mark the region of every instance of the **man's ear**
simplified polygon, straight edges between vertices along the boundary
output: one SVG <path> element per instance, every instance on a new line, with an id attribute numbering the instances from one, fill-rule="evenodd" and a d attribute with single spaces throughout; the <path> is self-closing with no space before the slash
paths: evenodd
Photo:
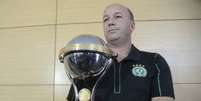
<path id="1" fill-rule="evenodd" d="M 130 25 L 130 29 L 132 32 L 135 28 L 135 23 L 133 22 L 132 21 Z"/>

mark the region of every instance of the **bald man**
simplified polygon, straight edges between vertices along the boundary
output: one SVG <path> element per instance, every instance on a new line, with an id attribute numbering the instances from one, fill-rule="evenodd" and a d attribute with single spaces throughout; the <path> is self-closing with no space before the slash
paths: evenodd
<path id="1" fill-rule="evenodd" d="M 153 53 L 141 51 L 136 48 L 132 43 L 131 35 L 135 28 L 134 16 L 130 10 L 126 7 L 122 5 L 118 4 L 113 4 L 106 7 L 103 14 L 103 21 L 104 35 L 106 39 L 109 48 L 113 51 L 118 54 L 118 55 L 114 61 L 113 65 L 111 67 L 97 85 L 95 90 L 94 95 L 93 101 L 174 101 L 174 93 L 171 74 L 169 67 L 165 60 L 162 56 L 157 53 Z M 73 101 L 73 91 L 71 87 L 68 98 L 69 101 Z"/>

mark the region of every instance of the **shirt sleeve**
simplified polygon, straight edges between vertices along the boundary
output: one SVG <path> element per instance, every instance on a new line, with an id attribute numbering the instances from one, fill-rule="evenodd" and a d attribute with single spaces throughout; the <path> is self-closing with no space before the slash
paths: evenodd
<path id="1" fill-rule="evenodd" d="M 153 64 L 156 72 L 153 78 L 153 80 L 151 84 L 152 88 L 151 86 L 151 96 L 153 97 L 166 96 L 170 97 L 175 98 L 173 85 L 170 69 L 167 63 L 163 57 L 161 55 L 157 54 L 154 57 L 154 64 Z"/>

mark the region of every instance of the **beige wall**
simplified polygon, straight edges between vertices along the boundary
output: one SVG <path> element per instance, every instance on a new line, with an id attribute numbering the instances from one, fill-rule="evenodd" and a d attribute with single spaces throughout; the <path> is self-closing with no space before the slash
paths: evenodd
<path id="1" fill-rule="evenodd" d="M 0 63 L 0 101 L 65 101 L 66 95 L 67 95 L 70 83 L 65 74 L 63 64 L 59 63 L 58 58 L 59 50 L 72 38 L 80 34 L 95 34 L 103 38 L 102 24 L 101 23 L 102 17 L 101 17 L 104 7 L 112 3 L 119 3 L 126 5 L 134 11 L 136 23 L 136 28 L 133 34 L 133 42 L 139 49 L 147 51 L 157 52 L 161 54 L 165 57 L 171 68 L 174 84 L 176 96 L 176 101 L 201 101 L 201 49 L 200 45 L 201 41 L 201 0 L 109 0 L 111 1 L 105 0 L 0 0 Z"/>

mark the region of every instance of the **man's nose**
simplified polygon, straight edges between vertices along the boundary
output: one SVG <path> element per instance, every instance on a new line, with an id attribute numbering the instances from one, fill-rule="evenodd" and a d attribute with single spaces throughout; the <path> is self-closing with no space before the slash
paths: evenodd
<path id="1" fill-rule="evenodd" d="M 114 19 L 110 19 L 108 23 L 108 26 L 112 26 L 115 25 Z"/>

